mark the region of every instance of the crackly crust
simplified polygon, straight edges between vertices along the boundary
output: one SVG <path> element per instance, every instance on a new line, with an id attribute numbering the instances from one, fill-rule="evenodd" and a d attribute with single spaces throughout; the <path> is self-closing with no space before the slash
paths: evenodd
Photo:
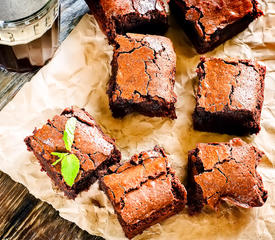
<path id="1" fill-rule="evenodd" d="M 176 96 L 174 92 L 176 57 L 171 41 L 167 38 L 159 36 L 135 34 L 128 34 L 125 36 L 117 35 L 116 42 L 116 49 L 115 47 L 112 63 L 112 76 L 109 83 L 109 88 L 108 92 L 110 105 L 114 117 L 122 117 L 132 112 L 138 112 L 151 117 L 168 117 L 175 119 L 176 117 L 174 105 L 176 101 Z"/>
<path id="2" fill-rule="evenodd" d="M 118 218 L 127 237 L 132 238 L 150 226 L 170 216 L 175 214 L 184 208 L 186 201 L 186 191 L 184 187 L 179 181 L 174 172 L 170 167 L 168 160 L 164 152 L 164 150 L 156 146 L 154 150 L 143 152 L 133 156 L 129 162 L 127 162 L 116 169 L 113 174 L 105 176 L 100 180 L 100 185 L 107 195 L 111 202 L 118 216 Z"/>
<path id="3" fill-rule="evenodd" d="M 188 181 L 188 202 L 190 215 L 191 214 L 199 213 L 206 204 L 211 208 L 217 210 L 221 200 L 223 200 L 244 208 L 259 207 L 263 205 L 267 198 L 267 191 L 264 190 L 263 183 L 261 177 L 257 172 L 256 168 L 265 154 L 250 144 L 247 144 L 240 139 L 236 138 L 227 143 L 201 143 L 197 145 L 197 148 L 189 152 Z"/>
<path id="4" fill-rule="evenodd" d="M 48 175 L 57 186 L 70 198 L 74 199 L 80 191 L 87 190 L 89 186 L 97 180 L 99 176 L 107 172 L 109 166 L 120 161 L 121 155 L 115 145 L 114 140 L 105 135 L 92 117 L 83 109 L 76 107 L 70 107 L 72 108 L 67 108 L 59 115 L 54 116 L 52 120 L 50 120 L 40 129 L 35 129 L 32 136 L 26 137 L 25 142 L 29 151 L 32 151 L 41 164 L 42 170 L 47 172 Z M 70 187 L 65 183 L 61 174 L 60 163 L 54 166 L 52 165 L 58 158 L 50 154 L 53 152 L 66 152 L 63 137 L 65 126 L 67 119 L 75 116 L 77 123 L 75 133 L 75 139 L 73 144 L 71 153 L 75 154 L 80 161 L 80 171 L 72 187 Z"/>
<path id="5" fill-rule="evenodd" d="M 264 97 L 264 81 L 266 68 L 254 61 L 250 60 L 223 59 L 213 58 L 208 59 L 203 57 L 199 63 L 197 71 L 199 79 L 199 85 L 196 97 L 196 107 L 193 115 L 194 127 L 196 130 L 209 131 L 241 135 L 257 133 L 260 131 L 260 121 L 261 113 Z"/>
<path id="6" fill-rule="evenodd" d="M 145 3 L 139 0 L 85 0 L 94 15 L 100 26 L 107 36 L 112 44 L 117 34 L 124 34 L 128 32 L 139 33 L 164 34 L 168 28 L 168 1 L 158 0 L 150 0 Z"/>
<path id="7" fill-rule="evenodd" d="M 258 7 L 258 2 L 255 0 L 238 0 L 234 1 L 228 0 L 216 1 L 212 0 L 208 1 L 174 0 L 171 3 L 171 8 L 182 25 L 187 35 L 195 47 L 198 53 L 205 53 L 213 49 L 225 41 L 244 30 L 251 22 L 263 14 L 261 10 Z"/>

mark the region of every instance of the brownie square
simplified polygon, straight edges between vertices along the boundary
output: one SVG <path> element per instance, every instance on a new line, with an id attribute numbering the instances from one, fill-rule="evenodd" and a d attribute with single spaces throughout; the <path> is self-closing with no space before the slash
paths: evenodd
<path id="1" fill-rule="evenodd" d="M 222 199 L 234 205 L 245 208 L 259 207 L 263 205 L 267 199 L 267 191 L 264 190 L 262 179 L 256 170 L 259 163 L 265 154 L 250 144 L 248 144 L 238 138 L 234 138 L 230 142 L 224 143 L 199 143 L 195 149 L 189 152 L 188 175 L 188 199 L 189 213 L 194 214 L 200 212 L 203 208 L 206 205 L 213 209 L 217 210 Z"/>
<path id="2" fill-rule="evenodd" d="M 188 0 L 171 0 L 171 11 L 175 13 L 176 17 L 181 24 L 186 34 L 195 47 L 198 53 L 205 53 L 212 50 L 219 45 L 246 29 L 251 22 L 263 14 L 257 7 L 258 3 L 256 0 L 241 0 L 243 1 L 235 0 L 212 1 Z"/>
<path id="3" fill-rule="evenodd" d="M 175 108 L 176 96 L 174 92 L 176 61 L 176 57 L 172 43 L 168 38 L 160 36 L 133 34 L 127 34 L 126 36 L 118 35 L 116 39 L 116 45 L 113 56 L 112 65 L 112 76 L 110 80 L 108 93 L 110 106 L 114 117 L 123 117 L 129 113 L 136 112 L 152 117 L 168 117 L 172 119 L 176 118 Z"/>
<path id="4" fill-rule="evenodd" d="M 141 233 L 147 228 L 181 211 L 185 206 L 187 197 L 185 188 L 180 182 L 171 168 L 166 155 L 163 149 L 156 146 L 153 150 L 147 151 L 133 156 L 129 162 L 127 162 L 118 168 L 115 172 L 100 179 L 100 185 L 107 195 L 113 206 L 118 217 L 118 219 L 125 233 L 126 237 L 131 238 Z"/>
<path id="5" fill-rule="evenodd" d="M 168 28 L 168 12 L 169 10 L 168 1 L 164 0 L 148 0 L 144 1 L 140 0 L 85 0 L 100 26 L 107 36 L 110 42 L 113 42 L 117 34 L 124 34 L 128 32 L 139 33 L 164 34 Z"/>
<path id="6" fill-rule="evenodd" d="M 266 68 L 251 60 L 226 60 L 214 58 L 201 58 L 197 71 L 199 79 L 199 85 L 196 97 L 196 107 L 193 116 L 194 127 L 196 130 L 242 135 L 258 133 L 260 130 L 260 121 L 262 108 L 264 97 L 264 81 Z"/>
<path id="7" fill-rule="evenodd" d="M 113 140 L 104 134 L 93 118 L 83 109 L 76 107 L 70 107 L 72 108 L 67 108 L 59 115 L 54 116 L 52 120 L 50 120 L 40 129 L 35 129 L 33 135 L 25 138 L 25 142 L 29 151 L 32 151 L 40 163 L 43 171 L 46 171 L 47 174 L 58 188 L 63 191 L 68 198 L 74 199 L 78 193 L 89 188 L 89 186 L 97 180 L 101 175 L 106 173 L 109 166 L 119 162 L 121 157 L 120 151 L 117 149 Z M 80 170 L 72 187 L 68 186 L 61 175 L 61 169 L 60 164 L 53 166 L 52 164 L 57 160 L 56 156 L 51 155 L 52 152 L 68 152 L 65 147 L 63 137 L 66 121 L 73 116 L 77 121 L 71 153 L 76 155 L 80 162 Z"/>

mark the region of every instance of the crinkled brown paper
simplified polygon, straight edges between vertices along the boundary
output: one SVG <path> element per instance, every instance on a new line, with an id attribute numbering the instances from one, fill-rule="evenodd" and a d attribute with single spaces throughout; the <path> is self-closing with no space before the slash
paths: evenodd
<path id="1" fill-rule="evenodd" d="M 75 200 L 68 200 L 61 191 L 53 190 L 51 181 L 44 172 L 40 172 L 40 167 L 33 154 L 27 151 L 23 140 L 25 136 L 30 135 L 35 127 L 40 127 L 55 114 L 59 114 L 67 106 L 76 105 L 86 108 L 109 135 L 116 139 L 117 144 L 122 152 L 123 161 L 128 160 L 130 156 L 143 150 L 151 149 L 154 145 L 158 144 L 166 149 L 173 166 L 181 180 L 185 181 L 187 170 L 187 152 L 195 147 L 197 142 L 228 141 L 233 136 L 193 131 L 191 115 L 195 105 L 194 96 L 194 87 L 196 80 L 195 70 L 200 58 L 196 53 L 178 25 L 171 18 L 171 26 L 167 35 L 173 41 L 177 55 L 177 73 L 175 89 L 178 99 L 176 106 L 178 119 L 174 121 L 160 118 L 150 118 L 136 114 L 128 116 L 122 120 L 113 119 L 109 109 L 106 91 L 106 85 L 111 73 L 110 63 L 112 56 L 112 50 L 92 16 L 86 15 L 61 46 L 53 60 L 36 74 L 31 81 L 24 86 L 17 95 L 0 113 L 0 169 L 10 175 L 14 180 L 23 184 L 37 197 L 49 203 L 60 212 L 61 216 L 73 222 L 90 233 L 102 236 L 107 239 L 125 239 L 124 235 L 111 205 L 104 193 L 99 190 L 97 183 L 90 187 L 90 191 L 81 193 Z M 161 223 L 153 226 L 135 239 L 257 239 L 268 240 L 275 239 L 275 80 L 275 0 L 268 0 L 260 3 L 265 15 L 254 22 L 245 31 L 207 55 L 218 57 L 255 58 L 267 67 L 265 98 L 261 121 L 262 129 L 258 135 L 244 138 L 245 141 L 250 142 L 266 153 L 267 157 L 258 168 L 263 178 L 265 187 L 269 192 L 269 198 L 263 207 L 247 210 L 223 204 L 219 212 L 204 212 L 198 216 L 190 217 L 185 210 Z"/>

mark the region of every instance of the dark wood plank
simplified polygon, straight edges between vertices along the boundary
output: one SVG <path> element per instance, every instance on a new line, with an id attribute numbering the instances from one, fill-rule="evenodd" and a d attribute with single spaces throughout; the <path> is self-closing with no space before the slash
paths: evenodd
<path id="1" fill-rule="evenodd" d="M 90 235 L 85 231 L 82 230 L 74 224 L 60 217 L 57 211 L 50 205 L 37 199 L 29 193 L 27 189 L 23 185 L 16 183 L 8 176 L 4 173 L 0 172 L 0 227 L 0 239 L 10 239 L 15 240 L 30 239 L 34 240 L 53 239 L 59 240 L 60 239 L 73 240 L 77 239 L 82 240 L 101 240 L 102 238 Z"/>
<path id="2" fill-rule="evenodd" d="M 22 216 L 30 211 L 37 202 L 32 196 L 28 196 L 28 191 L 24 189 L 20 188 L 20 185 L 11 181 L 4 173 L 0 172 L 0 207 L 1 205 L 0 212 L 0 236 L 4 235 L 12 225 L 16 225 L 16 221 Z M 30 202 L 28 207 L 25 203 L 25 199 Z M 17 209 L 21 209 L 21 213 L 19 210 Z"/>

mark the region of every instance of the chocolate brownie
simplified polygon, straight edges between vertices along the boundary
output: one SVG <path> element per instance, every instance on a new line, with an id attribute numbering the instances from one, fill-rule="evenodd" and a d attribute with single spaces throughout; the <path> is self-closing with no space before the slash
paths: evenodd
<path id="1" fill-rule="evenodd" d="M 221 200 L 223 200 L 240 207 L 246 208 L 259 207 L 263 205 L 267 199 L 267 191 L 264 190 L 262 179 L 256 170 L 259 163 L 265 154 L 250 144 L 248 144 L 238 138 L 234 138 L 229 143 L 199 143 L 195 149 L 189 152 L 188 187 L 188 202 L 190 215 L 191 214 L 199 213 L 206 204 L 211 208 L 217 210 Z"/>
<path id="2" fill-rule="evenodd" d="M 107 195 L 113 206 L 118 217 L 118 219 L 125 233 L 126 237 L 131 238 L 141 233 L 147 228 L 181 211 L 185 206 L 187 197 L 185 188 L 180 182 L 171 168 L 166 155 L 163 149 L 156 146 L 154 150 L 143 152 L 133 156 L 129 162 L 127 162 L 121 166 L 112 174 L 104 176 L 100 181 L 100 185 Z"/>
<path id="3" fill-rule="evenodd" d="M 176 96 L 174 92 L 176 61 L 176 57 L 172 43 L 168 38 L 160 36 L 135 34 L 127 34 L 126 36 L 118 35 L 116 39 L 116 49 L 115 47 L 112 63 L 112 76 L 110 80 L 108 93 L 110 106 L 114 117 L 123 117 L 129 113 L 136 112 L 152 117 L 170 117 L 172 120 L 176 118 L 175 108 Z"/>
<path id="4" fill-rule="evenodd" d="M 35 129 L 32 136 L 26 137 L 25 142 L 29 151 L 32 151 L 40 163 L 42 168 L 52 180 L 57 187 L 64 192 L 67 197 L 74 199 L 78 193 L 89 188 L 89 186 L 97 180 L 99 176 L 103 174 L 107 171 L 108 167 L 120 161 L 121 155 L 119 150 L 117 149 L 113 140 L 104 134 L 93 118 L 83 109 L 76 107 L 70 107 L 72 108 L 67 108 L 59 115 L 54 116 L 52 120 L 50 120 L 40 129 Z M 58 159 L 50 153 L 55 152 L 67 152 L 64 144 L 63 137 L 66 121 L 72 117 L 76 118 L 77 120 L 73 143 L 71 153 L 76 155 L 80 162 L 80 170 L 72 187 L 68 186 L 65 182 L 61 174 L 61 169 L 60 164 L 53 166 L 52 164 Z"/>
<path id="5" fill-rule="evenodd" d="M 110 41 L 112 43 L 117 34 L 124 34 L 128 32 L 140 33 L 163 34 L 167 31 L 168 27 L 168 12 L 169 8 L 167 0 L 146 0 L 148 1 L 140 0 L 85 0 L 95 17 L 99 24 L 101 28 L 105 33 Z"/>
<path id="6" fill-rule="evenodd" d="M 242 135 L 258 133 L 260 130 L 260 123 L 261 113 L 264 97 L 264 81 L 266 68 L 251 60 L 226 60 L 214 58 L 207 59 L 202 57 L 197 70 L 199 81 L 199 85 L 196 98 L 196 107 L 193 116 L 194 128 L 197 130 L 233 134 Z"/>
<path id="7" fill-rule="evenodd" d="M 206 53 L 244 30 L 255 19 L 264 14 L 257 8 L 258 2 L 255 0 L 218 0 L 220 1 L 212 0 L 205 1 L 197 0 L 171 0 L 171 11 L 174 12 L 178 20 L 181 24 L 186 34 L 194 45 L 198 53 Z"/>

